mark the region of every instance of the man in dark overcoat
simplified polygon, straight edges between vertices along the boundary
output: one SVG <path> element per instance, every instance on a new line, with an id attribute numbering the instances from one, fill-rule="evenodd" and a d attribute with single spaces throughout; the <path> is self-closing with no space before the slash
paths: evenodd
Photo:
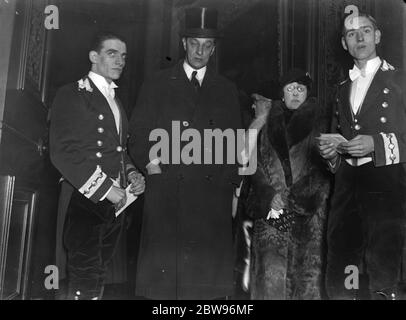
<path id="1" fill-rule="evenodd" d="M 377 55 L 376 46 L 381 42 L 381 33 L 374 18 L 364 12 L 355 17 L 350 16 L 345 19 L 342 36 L 342 45 L 354 59 L 354 67 L 349 72 L 349 78 L 339 85 L 332 130 L 348 140 L 335 147 L 334 143 L 320 142 L 320 149 L 322 156 L 329 161 L 330 166 L 335 175 L 335 186 L 328 223 L 327 293 L 331 299 L 352 299 L 360 297 L 357 293 L 362 289 L 363 281 L 359 282 L 361 274 L 367 275 L 367 298 L 377 299 L 381 298 L 394 299 L 399 298 L 399 286 L 405 227 L 405 199 L 406 127 L 406 76 L 404 72 L 395 68 Z"/>
<path id="2" fill-rule="evenodd" d="M 237 128 L 242 128 L 238 98 L 235 86 L 207 65 L 214 51 L 219 34 L 216 29 L 217 11 L 206 8 L 191 8 L 186 11 L 185 21 L 186 27 L 182 35 L 182 43 L 187 55 L 171 69 L 161 71 L 144 84 L 130 121 L 130 136 L 129 145 L 130 155 L 139 168 L 147 173 L 144 212 L 136 282 L 138 295 L 156 299 L 212 299 L 230 296 L 233 291 L 232 206 L 233 192 L 240 182 L 234 149 L 221 140 L 212 141 L 209 132 L 224 133 L 227 128 L 231 137 L 224 138 L 224 142 L 231 142 Z M 157 155 L 153 151 L 157 143 L 163 143 L 161 153 Z M 235 161 L 227 162 L 230 155 Z M 222 154 L 223 160 L 215 161 Z"/>
<path id="3" fill-rule="evenodd" d="M 127 201 L 126 189 L 127 183 L 131 183 L 130 192 L 137 195 L 143 192 L 145 185 L 143 176 L 138 172 L 126 153 L 126 146 L 128 123 L 124 109 L 115 95 L 116 84 L 112 81 L 119 78 L 125 65 L 126 43 L 115 34 L 104 33 L 96 36 L 89 53 L 89 58 L 92 64 L 90 73 L 78 81 L 64 86 L 58 90 L 51 111 L 50 134 L 50 152 L 51 160 L 63 177 L 59 202 L 57 234 L 57 263 L 62 276 L 65 272 L 65 261 L 67 266 L 68 288 L 67 299 L 102 299 L 107 264 L 111 259 L 119 239 L 126 214 L 116 217 L 114 212 Z M 67 261 L 64 254 L 66 249 Z"/>

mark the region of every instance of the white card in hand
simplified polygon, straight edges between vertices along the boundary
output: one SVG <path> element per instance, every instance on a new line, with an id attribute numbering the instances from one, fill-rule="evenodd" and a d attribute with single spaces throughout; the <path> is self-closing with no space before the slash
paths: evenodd
<path id="1" fill-rule="evenodd" d="M 115 212 L 115 216 L 117 217 L 133 202 L 137 199 L 137 196 L 136 196 L 130 192 L 130 190 L 131 184 L 127 186 L 126 191 L 126 196 L 127 200 L 125 204 L 117 211 Z"/>
<path id="2" fill-rule="evenodd" d="M 330 133 L 332 134 L 324 134 L 322 133 L 317 139 L 324 141 L 326 141 L 333 144 L 335 149 L 338 151 L 337 148 L 340 144 L 344 142 L 348 142 L 349 141 L 340 134 Z"/>

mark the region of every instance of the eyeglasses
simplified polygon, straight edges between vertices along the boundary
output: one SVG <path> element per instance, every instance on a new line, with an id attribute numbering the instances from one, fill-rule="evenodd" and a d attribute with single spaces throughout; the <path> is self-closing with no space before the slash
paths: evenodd
<path id="1" fill-rule="evenodd" d="M 302 85 L 292 85 L 294 84 L 287 86 L 286 89 L 287 92 L 293 92 L 296 88 L 298 92 L 301 93 L 305 92 L 306 88 L 306 86 Z"/>

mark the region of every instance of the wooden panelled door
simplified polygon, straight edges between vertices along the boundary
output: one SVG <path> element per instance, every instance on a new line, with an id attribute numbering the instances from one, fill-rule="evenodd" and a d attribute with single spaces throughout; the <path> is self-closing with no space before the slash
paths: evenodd
<path id="1" fill-rule="evenodd" d="M 57 176 L 50 164 L 47 152 L 47 121 L 48 115 L 47 82 L 50 36 L 44 25 L 46 0 L 11 0 L 1 2 L 0 18 L 2 25 L 0 32 L 1 49 L 0 60 L 0 209 L 0 299 L 44 299 L 52 296 L 53 292 L 45 288 L 44 283 L 46 266 L 54 262 L 54 245 L 58 188 Z"/>

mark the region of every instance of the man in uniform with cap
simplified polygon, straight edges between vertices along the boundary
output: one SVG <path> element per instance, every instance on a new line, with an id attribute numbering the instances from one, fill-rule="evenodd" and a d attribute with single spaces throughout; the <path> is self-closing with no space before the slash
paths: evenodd
<path id="1" fill-rule="evenodd" d="M 366 271 L 369 282 L 369 294 L 372 299 L 397 299 L 399 291 L 397 285 L 400 279 L 402 254 L 405 226 L 405 173 L 406 153 L 406 78 L 405 73 L 395 68 L 377 55 L 376 48 L 381 39 L 381 33 L 374 18 L 361 12 L 357 17 L 347 17 L 344 21 L 342 37 L 342 45 L 354 59 L 354 67 L 349 72 L 349 78 L 339 84 L 332 128 L 333 132 L 341 134 L 347 141 L 337 145 L 322 139 L 320 143 L 320 153 L 328 162 L 331 169 L 335 174 L 335 186 L 328 223 L 327 293 L 331 299 L 357 299 L 358 279 L 358 272 Z"/>
<path id="2" fill-rule="evenodd" d="M 186 27 L 181 35 L 185 57 L 172 68 L 160 72 L 144 83 L 130 121 L 130 134 L 129 147 L 130 155 L 139 168 L 145 171 L 147 184 L 136 283 L 138 295 L 154 299 L 214 299 L 229 296 L 233 293 L 233 263 L 231 206 L 233 193 L 240 181 L 237 164 L 227 164 L 223 152 L 223 163 L 215 163 L 215 144 L 206 145 L 205 130 L 232 131 L 242 127 L 237 91 L 232 83 L 216 73 L 208 64 L 214 52 L 219 34 L 217 30 L 217 10 L 205 8 L 191 8 L 186 10 L 185 21 Z M 156 140 L 149 135 L 157 127 L 173 138 L 168 142 L 171 156 L 168 160 L 163 154 L 159 157 L 150 153 Z M 201 140 L 193 151 L 193 162 L 185 161 L 185 147 L 191 138 L 196 143 L 196 131 Z M 182 141 L 176 141 L 176 135 L 182 136 Z"/>
<path id="3" fill-rule="evenodd" d="M 68 293 L 67 298 L 76 300 L 89 299 L 95 300 L 102 298 L 107 265 L 112 257 L 125 221 L 125 213 L 115 218 L 115 211 L 127 201 L 126 191 L 127 183 L 131 183 L 130 192 L 137 196 L 144 191 L 145 184 L 143 176 L 138 172 L 126 153 L 126 144 L 128 123 L 125 112 L 115 94 L 116 84 L 112 81 L 119 79 L 125 64 L 126 44 L 119 36 L 109 33 L 100 33 L 95 38 L 90 51 L 91 71 L 84 77 L 78 81 L 64 86 L 58 90 L 51 111 L 50 134 L 50 152 L 51 160 L 63 177 L 59 202 L 57 234 L 57 264 L 63 276 L 67 263 Z M 64 249 L 68 255 L 65 262 Z"/>

